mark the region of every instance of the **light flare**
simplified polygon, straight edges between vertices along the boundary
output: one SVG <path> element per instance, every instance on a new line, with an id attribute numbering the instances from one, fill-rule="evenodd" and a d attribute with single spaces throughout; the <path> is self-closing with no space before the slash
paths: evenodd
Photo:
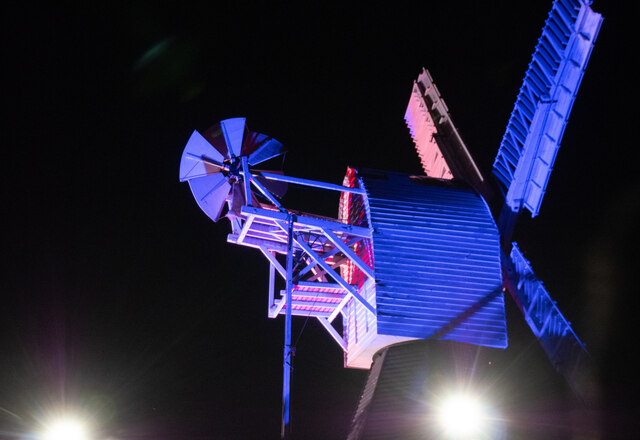
<path id="1" fill-rule="evenodd" d="M 473 439 L 480 438 L 485 433 L 489 426 L 489 415 L 487 410 L 476 397 L 465 394 L 457 394 L 448 397 L 442 401 L 437 412 L 438 421 L 442 430 L 448 439 Z"/>
<path id="2" fill-rule="evenodd" d="M 48 425 L 40 438 L 43 440 L 90 440 L 90 438 L 87 427 L 84 423 L 74 418 L 69 417 L 57 420 Z"/>

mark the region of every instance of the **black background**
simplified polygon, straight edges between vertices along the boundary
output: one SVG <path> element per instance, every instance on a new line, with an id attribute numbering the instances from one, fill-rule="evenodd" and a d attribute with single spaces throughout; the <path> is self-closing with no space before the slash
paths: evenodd
<path id="1" fill-rule="evenodd" d="M 71 3 L 11 5 L 2 14 L 4 88 L 3 93 L 0 345 L 0 439 L 34 432 L 49 414 L 64 408 L 90 414 L 102 438 L 209 439 L 279 438 L 283 319 L 266 319 L 267 263 L 258 252 L 225 243 L 228 222 L 212 223 L 197 207 L 186 184 L 177 181 L 180 154 L 190 134 L 228 117 L 245 116 L 250 129 L 274 136 L 289 148 L 283 170 L 291 175 L 339 183 L 348 165 L 417 173 L 422 171 L 403 119 L 412 84 L 423 66 L 429 68 L 468 146 L 482 170 L 489 170 L 551 2 L 438 2 L 343 5 L 322 3 L 288 6 L 240 1 L 229 4 L 172 2 L 103 2 L 85 6 Z M 634 362 L 636 340 L 639 203 L 635 135 L 637 129 L 636 90 L 632 64 L 636 44 L 630 28 L 632 12 L 615 3 L 596 2 L 594 9 L 606 16 L 565 135 L 540 215 L 534 219 L 521 218 L 515 237 L 543 281 L 595 358 L 607 439 L 628 437 L 639 391 Z M 292 401 L 293 433 L 300 439 L 344 439 L 366 377 L 365 371 L 343 369 L 341 351 L 319 324 L 294 321 L 294 338 L 297 342 Z M 492 368 L 504 376 L 512 414 L 526 439 L 570 423 L 568 412 L 559 411 L 568 394 L 508 297 L 510 349 L 490 354 Z M 338 200 L 290 193 L 284 206 L 336 215 Z"/>

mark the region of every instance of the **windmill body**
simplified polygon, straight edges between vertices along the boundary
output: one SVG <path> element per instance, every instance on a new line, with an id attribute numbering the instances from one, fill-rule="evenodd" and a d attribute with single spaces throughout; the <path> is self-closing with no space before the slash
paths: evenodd
<path id="1" fill-rule="evenodd" d="M 491 347 L 506 348 L 507 340 L 500 257 L 500 243 L 498 231 L 484 199 L 470 188 L 461 187 L 450 181 L 368 170 L 349 170 L 357 179 L 358 185 L 367 190 L 361 202 L 350 200 L 344 204 L 348 205 L 349 220 L 354 221 L 363 207 L 367 214 L 373 238 L 363 246 L 362 253 L 375 263 L 375 283 L 364 284 L 358 268 L 348 266 L 344 271 L 348 280 L 362 286 L 366 297 L 373 299 L 376 309 L 376 317 L 369 317 L 355 301 L 345 311 L 344 325 L 347 341 L 347 366 L 369 368 L 373 354 L 391 341 L 396 342 L 401 338 L 450 340 Z M 356 199 L 353 195 L 346 195 L 342 198 Z"/>
<path id="2" fill-rule="evenodd" d="M 449 111 L 429 72 L 424 70 L 414 84 L 405 117 L 426 175 L 421 177 L 382 171 L 348 168 L 342 186 L 253 169 L 255 165 L 285 153 L 281 143 L 268 136 L 248 131 L 243 117 L 223 121 L 201 134 L 194 132 L 181 158 L 180 179 L 188 181 L 199 206 L 214 222 L 226 216 L 232 222 L 228 242 L 256 249 L 264 255 L 270 267 L 267 315 L 271 318 L 286 315 L 284 363 L 284 427 L 288 424 L 288 384 L 291 365 L 290 316 L 315 317 L 344 352 L 345 366 L 369 369 L 377 351 L 401 342 L 425 339 L 452 341 L 504 349 L 508 345 L 503 288 L 508 290 L 555 366 L 578 388 L 587 352 L 515 243 L 509 242 L 518 213 L 524 208 L 537 215 L 570 112 L 602 19 L 585 0 L 555 0 L 530 64 L 492 169 L 499 184 L 492 186 L 478 168 L 452 122 Z M 333 218 L 286 208 L 280 200 L 288 184 L 341 193 L 338 215 Z M 499 216 L 492 213 L 487 202 L 501 192 L 505 201 Z"/>

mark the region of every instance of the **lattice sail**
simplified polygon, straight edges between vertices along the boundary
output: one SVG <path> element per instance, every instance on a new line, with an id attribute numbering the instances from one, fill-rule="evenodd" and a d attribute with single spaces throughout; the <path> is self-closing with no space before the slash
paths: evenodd
<path id="1" fill-rule="evenodd" d="M 519 93 L 493 166 L 493 173 L 504 187 L 506 194 L 506 203 L 515 213 L 526 207 L 534 217 L 538 214 L 564 130 L 602 21 L 602 16 L 592 10 L 587 0 L 556 0 L 546 21 Z"/>
<path id="2" fill-rule="evenodd" d="M 436 96 L 446 112 L 448 111 L 435 86 L 428 71 L 423 71 L 421 76 L 425 76 L 428 83 L 427 88 L 419 80 L 415 82 L 404 118 L 408 127 L 424 171 L 427 176 L 436 178 L 447 179 L 453 179 L 453 174 L 436 140 L 438 132 L 425 96 L 425 92 L 430 91 Z"/>
<path id="3" fill-rule="evenodd" d="M 530 263 L 523 255 L 516 243 L 513 243 L 511 252 L 509 256 L 503 255 L 503 279 L 505 284 L 525 318 L 528 324 L 554 366 L 559 372 L 563 374 L 571 386 L 583 397 L 588 390 L 584 383 L 589 374 L 589 355 L 584 344 L 580 340 L 572 328 L 570 323 L 561 312 L 556 303 L 550 296 L 543 284 L 534 273 Z"/>
<path id="4" fill-rule="evenodd" d="M 446 180 L 450 180 L 454 178 L 466 181 L 486 198 L 490 198 L 490 190 L 467 148 L 453 123 L 447 106 L 432 78 L 428 70 L 424 69 L 414 83 L 404 118 L 408 127 L 424 171 L 427 176 Z"/>

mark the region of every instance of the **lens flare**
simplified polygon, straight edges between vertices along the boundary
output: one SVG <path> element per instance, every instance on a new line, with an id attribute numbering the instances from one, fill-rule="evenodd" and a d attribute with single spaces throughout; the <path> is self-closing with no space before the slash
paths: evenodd
<path id="1" fill-rule="evenodd" d="M 72 418 L 64 418 L 53 422 L 48 426 L 41 437 L 42 440 L 90 440 L 86 427 L 82 422 Z"/>
<path id="2" fill-rule="evenodd" d="M 486 411 L 478 400 L 471 396 L 461 394 L 448 397 L 442 402 L 438 412 L 438 419 L 442 429 L 450 439 L 463 439 L 472 438 L 483 433 L 486 428 L 488 418 Z"/>

